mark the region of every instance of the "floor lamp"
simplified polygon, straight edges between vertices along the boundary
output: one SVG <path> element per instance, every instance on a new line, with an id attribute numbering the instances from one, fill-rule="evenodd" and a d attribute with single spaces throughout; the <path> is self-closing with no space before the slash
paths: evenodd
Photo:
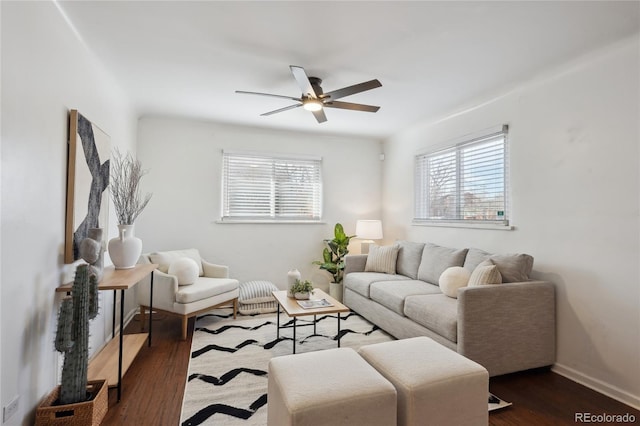
<path id="1" fill-rule="evenodd" d="M 381 220 L 357 220 L 356 227 L 356 238 L 361 239 L 361 254 L 368 254 L 370 245 L 374 243 L 373 239 L 374 240 L 379 240 L 383 238 L 382 225 Z"/>

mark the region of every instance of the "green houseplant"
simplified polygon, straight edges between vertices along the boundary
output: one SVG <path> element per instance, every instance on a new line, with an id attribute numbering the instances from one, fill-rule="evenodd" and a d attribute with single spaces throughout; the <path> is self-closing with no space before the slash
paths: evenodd
<path id="1" fill-rule="evenodd" d="M 333 281 L 330 286 L 330 295 L 341 302 L 342 298 L 342 287 L 343 273 L 345 266 L 344 257 L 349 253 L 348 248 L 350 240 L 356 235 L 347 236 L 341 224 L 337 223 L 334 228 L 334 238 L 323 240 L 326 246 L 323 251 L 323 259 L 320 261 L 314 261 L 313 264 L 320 266 L 320 269 L 328 271 L 332 276 Z"/>
<path id="2" fill-rule="evenodd" d="M 291 288 L 291 292 L 296 299 L 308 299 L 310 294 L 313 293 L 314 288 L 312 283 L 307 280 L 302 281 L 297 279 Z"/>

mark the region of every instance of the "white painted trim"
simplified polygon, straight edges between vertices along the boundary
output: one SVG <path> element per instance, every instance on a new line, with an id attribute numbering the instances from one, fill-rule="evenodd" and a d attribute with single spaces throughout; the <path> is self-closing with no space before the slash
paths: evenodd
<path id="1" fill-rule="evenodd" d="M 595 378 L 586 375 L 572 368 L 555 363 L 551 370 L 560 375 L 605 395 L 634 408 L 640 410 L 640 395 L 635 395 Z"/>
<path id="2" fill-rule="evenodd" d="M 420 221 L 413 221 L 412 226 L 442 227 L 455 228 L 483 229 L 491 230 L 510 231 L 516 228 L 510 225 L 496 224 L 470 223 L 464 223 L 463 221 L 457 222 L 442 222 Z"/>
<path id="3" fill-rule="evenodd" d="M 219 224 L 296 224 L 307 225 L 326 224 L 326 221 L 314 220 L 263 220 L 249 219 L 245 220 L 239 219 L 221 219 L 219 220 L 215 220 L 214 223 Z"/>

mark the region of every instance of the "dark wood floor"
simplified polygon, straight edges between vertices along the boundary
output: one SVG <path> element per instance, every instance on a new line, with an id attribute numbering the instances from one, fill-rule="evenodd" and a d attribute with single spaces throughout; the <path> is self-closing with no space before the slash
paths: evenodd
<path id="1" fill-rule="evenodd" d="M 144 346 L 123 379 L 122 399 L 118 404 L 116 389 L 109 389 L 109 410 L 102 425 L 168 425 L 175 426 L 179 424 L 182 401 L 188 367 L 193 325 L 193 318 L 190 323 L 187 341 L 180 341 L 180 319 L 166 316 L 154 322 L 152 348 Z M 512 425 L 531 425 L 540 426 L 575 425 L 575 412 L 585 412 L 595 414 L 619 414 L 632 413 L 636 419 L 636 424 L 640 424 L 640 412 L 630 407 L 580 385 L 550 371 L 546 370 L 517 373 L 493 378 L 490 382 L 490 391 L 506 401 L 512 402 L 513 406 L 491 413 L 488 424 L 495 426 Z M 137 318 L 126 327 L 125 333 L 140 331 Z"/>

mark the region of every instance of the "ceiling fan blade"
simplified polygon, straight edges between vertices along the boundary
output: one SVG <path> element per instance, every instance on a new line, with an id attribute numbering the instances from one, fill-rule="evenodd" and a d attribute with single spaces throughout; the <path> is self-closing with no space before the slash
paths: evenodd
<path id="1" fill-rule="evenodd" d="M 261 114 L 261 116 L 268 116 L 274 114 L 292 109 L 297 108 L 302 106 L 302 104 L 294 104 L 296 105 L 291 105 L 286 107 L 275 110 Z"/>
<path id="2" fill-rule="evenodd" d="M 294 97 L 281 95 L 272 94 L 257 92 L 246 91 L 242 91 L 236 90 L 235 93 L 256 95 L 274 97 L 281 98 L 298 101 L 303 101 L 301 100 L 303 99 Z"/>
<path id="3" fill-rule="evenodd" d="M 375 106 L 355 103 L 346 102 L 338 101 L 330 101 L 325 103 L 324 102 L 324 106 L 330 108 L 337 108 L 342 109 L 353 110 L 376 113 L 380 108 L 379 106 Z"/>
<path id="4" fill-rule="evenodd" d="M 327 121 L 326 114 L 325 116 L 324 110 L 320 109 L 320 110 L 312 112 L 318 123 L 322 123 Z"/>
<path id="5" fill-rule="evenodd" d="M 318 98 L 305 71 L 302 67 L 296 66 L 291 65 L 290 68 L 293 75 L 299 86 L 302 91 L 303 96 L 312 95 L 310 96 L 314 98 Z"/>
<path id="6" fill-rule="evenodd" d="M 376 88 L 383 85 L 376 79 L 350 86 L 332 91 L 324 94 L 323 99 L 330 97 L 333 101 L 333 99 L 337 99 L 358 93 Z"/>

